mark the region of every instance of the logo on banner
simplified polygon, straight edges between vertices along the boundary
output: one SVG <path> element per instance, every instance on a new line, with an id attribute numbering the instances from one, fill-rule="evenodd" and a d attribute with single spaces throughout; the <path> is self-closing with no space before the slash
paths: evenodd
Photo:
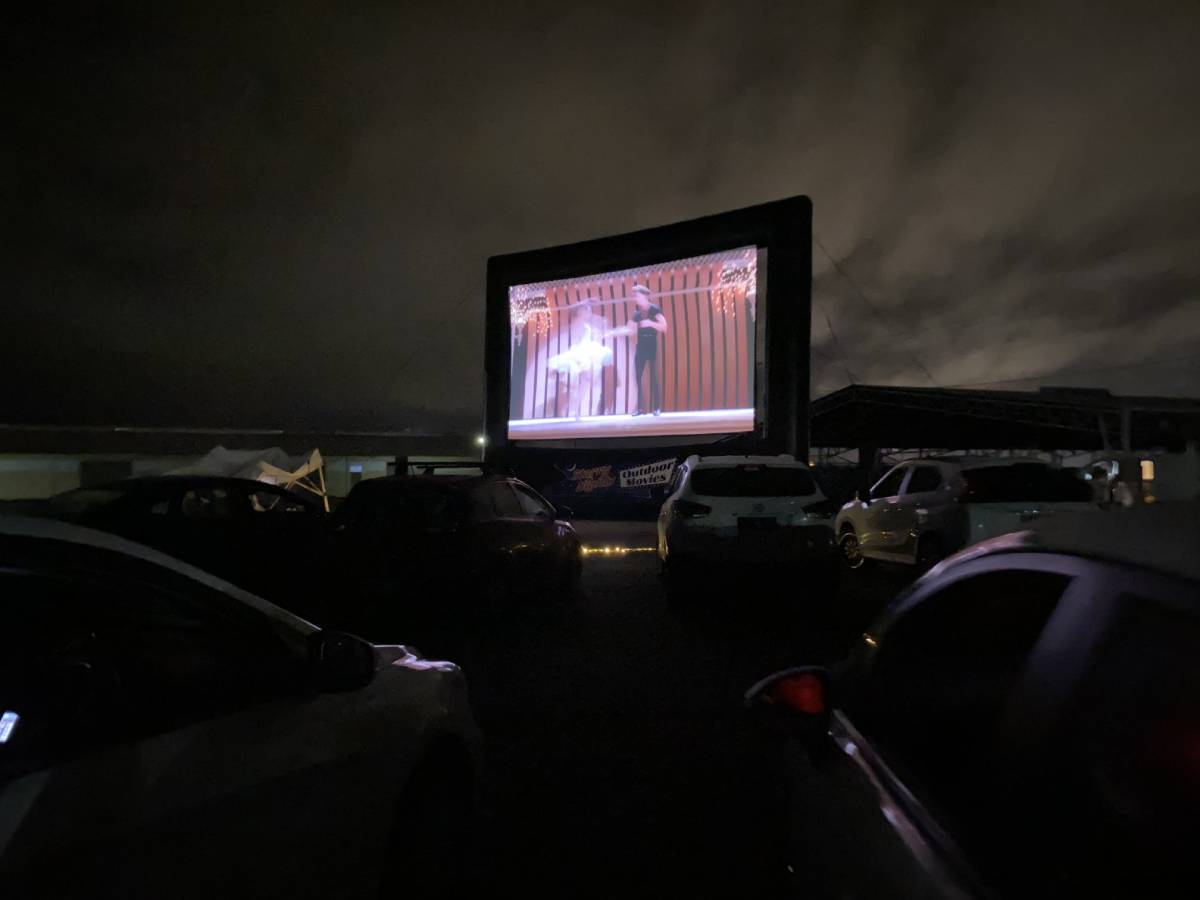
<path id="1" fill-rule="evenodd" d="M 612 487 L 616 483 L 611 466 L 596 467 L 580 469 L 576 468 L 569 473 L 570 479 L 574 485 L 574 490 L 578 493 L 588 493 Z"/>
<path id="2" fill-rule="evenodd" d="M 668 484 L 676 465 L 676 461 L 672 458 L 657 462 L 622 470 L 619 474 L 621 488 L 642 487 Z"/>

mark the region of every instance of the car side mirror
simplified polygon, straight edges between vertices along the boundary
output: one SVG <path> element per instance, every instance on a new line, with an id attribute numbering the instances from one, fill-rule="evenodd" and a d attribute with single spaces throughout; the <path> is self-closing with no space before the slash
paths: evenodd
<path id="1" fill-rule="evenodd" d="M 359 637 L 346 633 L 326 630 L 314 634 L 309 640 L 309 657 L 316 689 L 323 692 L 346 692 L 360 689 L 370 684 L 376 672 L 378 662 L 374 646 Z"/>
<path id="2" fill-rule="evenodd" d="M 574 519 L 575 515 L 572 508 L 565 506 L 558 506 L 556 511 L 557 518 L 564 521 L 570 521 Z"/>
<path id="3" fill-rule="evenodd" d="M 773 674 L 753 685 L 745 694 L 744 703 L 759 727 L 768 735 L 799 740 L 815 760 L 823 756 L 829 744 L 828 735 L 831 717 L 830 672 L 825 667 L 807 666 L 788 669 Z"/>

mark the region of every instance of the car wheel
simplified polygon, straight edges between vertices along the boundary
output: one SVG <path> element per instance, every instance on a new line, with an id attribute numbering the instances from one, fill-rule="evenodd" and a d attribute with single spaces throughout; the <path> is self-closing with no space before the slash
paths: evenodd
<path id="1" fill-rule="evenodd" d="M 916 566 L 921 573 L 926 572 L 944 558 L 945 554 L 941 541 L 935 535 L 928 535 L 921 538 L 918 543 L 916 557 Z"/>
<path id="2" fill-rule="evenodd" d="M 685 578 L 677 563 L 673 564 L 664 560 L 660 569 L 660 577 L 666 601 L 668 608 L 676 609 L 683 605 L 687 591 L 684 582 Z"/>
<path id="3" fill-rule="evenodd" d="M 581 592 L 582 568 L 583 564 L 582 557 L 582 548 L 577 544 L 568 551 L 563 572 L 561 589 L 562 599 L 569 601 L 579 599 Z"/>
<path id="4" fill-rule="evenodd" d="M 839 540 L 839 544 L 846 566 L 850 569 L 860 569 L 865 561 L 857 535 L 853 528 L 849 528 L 844 531 Z"/>
<path id="5" fill-rule="evenodd" d="M 469 764 L 463 759 L 464 751 L 449 747 L 444 749 L 437 748 L 413 770 L 402 792 L 397 808 L 380 885 L 380 897 L 394 898 L 399 887 L 404 893 L 452 895 L 456 875 L 461 872 L 463 857 L 468 854 L 473 831 L 474 801 Z"/>

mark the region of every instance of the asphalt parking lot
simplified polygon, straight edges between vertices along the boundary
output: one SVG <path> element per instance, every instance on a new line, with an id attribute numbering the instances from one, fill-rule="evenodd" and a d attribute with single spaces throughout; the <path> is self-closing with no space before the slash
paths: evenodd
<path id="1" fill-rule="evenodd" d="M 779 792 L 773 776 L 775 748 L 751 730 L 740 712 L 741 693 L 756 679 L 782 667 L 835 660 L 896 585 L 877 577 L 844 581 L 832 617 L 810 615 L 802 578 L 772 584 L 749 576 L 715 586 L 693 609 L 667 610 L 652 551 L 587 556 L 582 597 L 568 603 L 525 609 L 487 629 L 458 654 L 470 680 L 473 706 L 485 734 L 488 768 L 478 846 L 463 861 L 463 892 L 478 896 L 501 889 L 528 897 L 611 896 L 618 891 L 692 897 L 773 896 L 781 877 Z M 654 544 L 652 523 L 581 523 L 578 527 L 587 545 L 648 548 Z"/>

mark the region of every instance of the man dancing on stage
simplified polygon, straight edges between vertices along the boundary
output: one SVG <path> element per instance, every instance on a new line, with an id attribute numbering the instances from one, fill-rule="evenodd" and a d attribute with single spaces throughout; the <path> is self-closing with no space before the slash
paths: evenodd
<path id="1" fill-rule="evenodd" d="M 668 332 L 668 325 L 661 307 L 650 302 L 650 289 L 640 283 L 632 288 L 637 307 L 633 317 L 634 326 L 626 326 L 622 331 L 628 336 L 634 337 L 636 328 L 635 378 L 638 390 L 638 405 L 634 416 L 651 413 L 656 416 L 661 415 L 662 399 L 661 377 L 658 356 L 658 335 Z M 652 403 L 646 404 L 647 396 L 642 383 L 643 370 L 649 366 L 650 389 L 649 398 Z"/>

